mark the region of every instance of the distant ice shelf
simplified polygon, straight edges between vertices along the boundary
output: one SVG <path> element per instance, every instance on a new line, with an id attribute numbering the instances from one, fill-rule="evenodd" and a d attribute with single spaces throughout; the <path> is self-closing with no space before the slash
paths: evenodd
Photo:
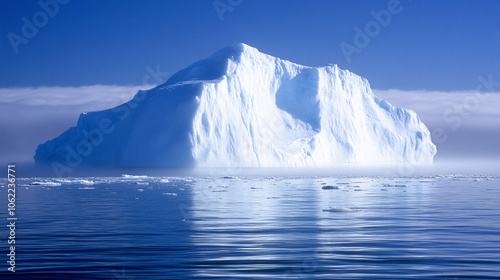
<path id="1" fill-rule="evenodd" d="M 334 65 L 316 68 L 303 66 L 265 54 L 245 44 L 238 44 L 221 50 L 206 59 L 197 62 L 173 75 L 167 82 L 147 91 L 141 91 L 129 102 L 108 110 L 81 114 L 76 127 L 72 127 L 58 137 L 39 146 L 34 157 L 36 163 L 73 167 L 80 166 L 203 167 L 325 167 L 347 164 L 378 164 L 404 162 L 419 163 L 431 163 L 436 152 L 429 131 L 413 111 L 395 107 L 374 95 L 367 80 Z"/>

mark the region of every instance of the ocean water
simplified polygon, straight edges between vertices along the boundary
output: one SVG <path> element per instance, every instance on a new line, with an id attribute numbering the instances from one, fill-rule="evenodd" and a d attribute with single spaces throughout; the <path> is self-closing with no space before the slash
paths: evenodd
<path id="1" fill-rule="evenodd" d="M 134 176 L 54 179 L 40 178 L 19 179 L 17 188 L 16 273 L 7 271 L 8 233 L 5 226 L 1 226 L 2 260 L 0 278 L 5 279 L 500 279 L 500 178 L 489 176 L 454 176 L 369 177 L 320 177 L 310 176 L 290 177 L 140 177 Z M 3 221 L 7 225 L 7 180 L 1 179 Z"/>

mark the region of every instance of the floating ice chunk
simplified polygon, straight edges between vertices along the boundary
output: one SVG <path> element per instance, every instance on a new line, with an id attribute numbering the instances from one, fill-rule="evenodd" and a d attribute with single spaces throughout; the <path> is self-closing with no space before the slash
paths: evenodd
<path id="1" fill-rule="evenodd" d="M 85 185 L 93 185 L 94 183 L 94 181 L 83 179 L 78 179 L 74 181 L 73 182 L 75 183 Z"/>
<path id="2" fill-rule="evenodd" d="M 149 176 L 145 175 L 136 175 L 122 174 L 122 177 L 125 178 L 137 179 L 138 178 L 146 178 Z"/>
<path id="3" fill-rule="evenodd" d="M 406 185 L 404 184 L 393 184 L 395 185 L 388 184 L 384 184 L 383 187 L 406 187 Z"/>
<path id="4" fill-rule="evenodd" d="M 80 187 L 77 189 L 86 190 L 92 190 L 96 188 L 94 187 Z"/>
<path id="5" fill-rule="evenodd" d="M 163 195 L 177 196 L 177 194 L 175 193 L 163 193 Z"/>
<path id="6" fill-rule="evenodd" d="M 340 187 L 336 186 L 326 185 L 328 186 L 323 186 L 322 189 L 327 190 L 338 190 L 339 188 Z"/>
<path id="7" fill-rule="evenodd" d="M 61 183 L 48 181 L 49 182 L 45 182 L 43 181 L 41 182 L 32 182 L 31 185 L 40 186 L 61 186 Z"/>
<path id="8" fill-rule="evenodd" d="M 74 181 L 67 179 L 55 179 L 52 181 L 56 182 L 63 183 L 71 183 Z"/>
<path id="9" fill-rule="evenodd" d="M 324 209 L 323 212 L 352 212 L 359 211 L 358 209 L 354 209 L 343 207 L 331 207 L 328 209 Z"/>

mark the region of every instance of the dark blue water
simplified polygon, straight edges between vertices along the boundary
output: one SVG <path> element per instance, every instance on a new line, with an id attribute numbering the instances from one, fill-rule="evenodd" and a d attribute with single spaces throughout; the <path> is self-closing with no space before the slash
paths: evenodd
<path id="1" fill-rule="evenodd" d="M 169 178 L 87 178 L 58 181 L 36 178 L 19 180 L 17 192 L 16 273 L 7 272 L 7 229 L 2 225 L 2 262 L 0 278 L 13 279 L 500 279 L 500 179 L 495 177 L 467 176 L 434 176 L 398 178 L 370 177 L 315 177 Z M 6 225 L 6 199 L 2 199 L 2 219 Z M 2 187 L 2 196 L 6 198 L 6 187 Z M 2 179 L 0 185 L 6 186 L 6 180 Z"/>

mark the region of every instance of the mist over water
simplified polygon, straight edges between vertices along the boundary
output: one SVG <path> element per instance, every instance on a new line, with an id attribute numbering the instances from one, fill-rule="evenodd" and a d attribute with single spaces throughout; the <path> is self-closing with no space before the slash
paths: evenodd
<path id="1" fill-rule="evenodd" d="M 136 167 L 90 167 L 80 166 L 75 168 L 71 168 L 69 172 L 65 172 L 61 177 L 95 177 L 120 176 L 123 174 L 130 174 L 156 176 L 282 176 L 286 177 L 293 176 L 388 176 L 396 177 L 407 176 L 440 175 L 462 174 L 467 175 L 500 175 L 500 160 L 486 159 L 479 159 L 473 160 L 464 158 L 453 160 L 436 160 L 433 164 L 419 165 L 404 163 L 383 164 L 376 166 L 362 166 L 354 164 L 333 166 L 328 168 L 249 168 L 235 167 L 213 168 L 166 168 L 156 167 L 152 168 Z M 0 162 L 0 165 L 6 166 L 13 163 L 16 164 L 18 174 L 21 178 L 38 177 L 48 177 L 46 178 L 58 177 L 56 171 L 50 165 L 38 166 L 31 162 L 12 162 Z M 5 173 L 2 177 L 6 177 Z"/>

